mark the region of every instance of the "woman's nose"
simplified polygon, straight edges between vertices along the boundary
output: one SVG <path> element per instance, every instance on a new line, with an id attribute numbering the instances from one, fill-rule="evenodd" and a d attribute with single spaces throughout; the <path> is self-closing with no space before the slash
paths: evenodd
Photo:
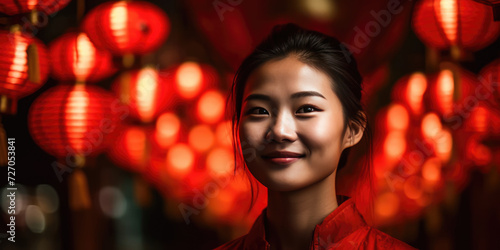
<path id="1" fill-rule="evenodd" d="M 280 143 L 286 140 L 291 142 L 295 141 L 297 136 L 296 132 L 295 123 L 293 118 L 293 114 L 286 112 L 280 112 L 272 121 L 268 130 L 266 134 L 266 138 L 269 143 L 272 140 Z"/>

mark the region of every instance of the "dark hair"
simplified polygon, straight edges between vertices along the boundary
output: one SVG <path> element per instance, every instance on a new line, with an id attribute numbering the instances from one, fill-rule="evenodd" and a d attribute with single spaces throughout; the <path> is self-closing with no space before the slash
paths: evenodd
<path id="1" fill-rule="evenodd" d="M 242 104 L 243 92 L 248 78 L 254 70 L 263 64 L 271 60 L 280 60 L 294 54 L 302 62 L 321 71 L 332 78 L 332 89 L 339 99 L 342 105 L 344 121 L 344 134 L 347 127 L 352 128 L 351 122 L 359 126 L 366 124 L 364 133 L 367 159 L 365 166 L 356 174 L 369 178 L 371 188 L 371 167 L 372 141 L 370 127 L 361 103 L 362 91 L 362 77 L 358 71 L 355 59 L 345 46 L 335 38 L 316 31 L 304 29 L 293 23 L 274 26 L 269 36 L 260 43 L 250 55 L 245 58 L 236 73 L 226 104 L 229 117 L 232 121 L 232 130 L 235 167 L 235 174 L 237 166 L 247 166 L 241 156 L 238 130 Z M 338 163 L 338 170 L 345 168 L 352 146 L 343 150 Z M 252 181 L 250 181 L 252 193 L 252 200 L 249 211 L 253 207 L 254 197 Z M 244 167 L 248 176 L 249 174 L 248 168 Z"/>

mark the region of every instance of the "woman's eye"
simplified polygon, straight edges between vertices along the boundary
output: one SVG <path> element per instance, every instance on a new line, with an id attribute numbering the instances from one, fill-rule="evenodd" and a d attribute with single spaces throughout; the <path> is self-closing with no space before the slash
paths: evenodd
<path id="1" fill-rule="evenodd" d="M 267 110 L 263 109 L 265 108 L 255 107 L 257 108 L 252 108 L 246 113 L 249 114 L 268 114 Z M 257 112 L 257 113 L 255 112 L 256 110 Z M 264 113 L 261 113 L 262 111 Z M 261 112 L 259 112 L 260 110 Z"/>
<path id="2" fill-rule="evenodd" d="M 307 113 L 316 111 L 319 110 L 312 106 L 307 105 L 309 106 L 304 106 L 299 109 L 299 111 L 302 110 L 304 110 L 304 113 Z"/>

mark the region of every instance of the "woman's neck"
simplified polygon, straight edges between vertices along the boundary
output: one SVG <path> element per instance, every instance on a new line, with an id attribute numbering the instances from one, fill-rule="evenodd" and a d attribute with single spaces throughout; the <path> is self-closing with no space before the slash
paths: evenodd
<path id="1" fill-rule="evenodd" d="M 336 172 L 322 180 L 308 187 L 299 190 L 287 192 L 280 192 L 268 190 L 268 204 L 266 214 L 267 218 L 266 239 L 270 244 L 272 250 L 285 249 L 308 249 L 311 243 L 315 226 L 323 221 L 325 217 L 338 207 L 335 189 L 335 180 Z"/>

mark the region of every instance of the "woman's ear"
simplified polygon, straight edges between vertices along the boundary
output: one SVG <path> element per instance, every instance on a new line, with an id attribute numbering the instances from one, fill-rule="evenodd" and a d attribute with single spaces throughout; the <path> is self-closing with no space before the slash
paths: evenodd
<path id="1" fill-rule="evenodd" d="M 363 124 L 359 124 L 350 120 L 349 125 L 347 128 L 344 137 L 344 144 L 343 149 L 351 147 L 357 144 L 361 139 L 363 137 L 364 131 L 366 127 L 366 116 L 364 112 L 360 111 L 359 110 L 359 115 L 363 117 L 361 121 L 359 121 Z"/>

